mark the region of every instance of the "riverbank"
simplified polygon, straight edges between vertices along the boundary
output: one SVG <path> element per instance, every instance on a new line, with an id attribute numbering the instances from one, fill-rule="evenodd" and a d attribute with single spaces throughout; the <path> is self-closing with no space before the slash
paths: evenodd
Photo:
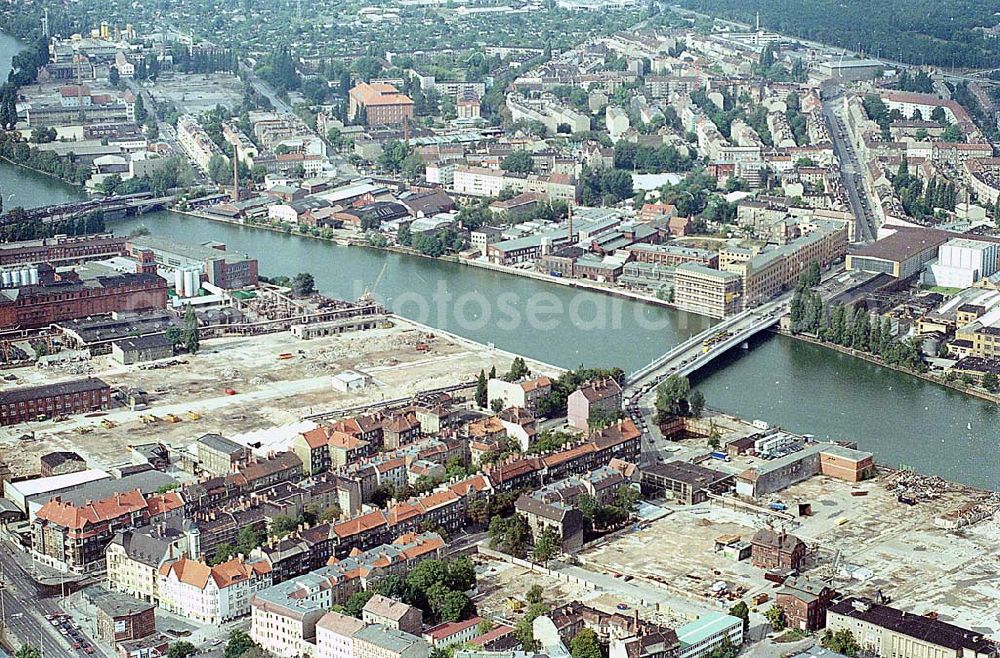
<path id="1" fill-rule="evenodd" d="M 288 232 L 278 226 L 262 223 L 244 224 L 196 211 L 173 211 L 180 214 L 236 226 L 267 230 L 281 234 L 334 243 L 345 246 L 345 241 L 351 248 L 362 248 L 417 257 L 432 261 L 448 262 L 525 278 L 570 288 L 576 288 L 609 295 L 680 311 L 676 305 L 656 297 L 586 280 L 555 277 L 539 272 L 455 256 L 433 257 L 407 247 L 392 245 L 376 246 L 359 239 L 355 233 L 341 230 L 329 238 L 295 231 Z M 946 381 L 932 375 L 889 364 L 872 355 L 800 334 L 777 330 L 776 333 L 826 348 L 897 372 L 996 404 L 1000 404 L 1000 395 L 992 394 L 984 390 L 964 386 L 958 381 Z M 451 333 L 451 337 L 462 340 L 458 335 Z M 509 356 L 515 353 L 506 352 Z M 437 331 L 443 330 L 428 328 Z"/>
<path id="2" fill-rule="evenodd" d="M 352 247 L 364 248 L 439 261 L 450 262 L 496 272 L 523 277 L 561 286 L 588 290 L 659 306 L 678 311 L 683 311 L 674 304 L 658 297 L 583 279 L 556 277 L 535 271 L 491 263 L 474 259 L 462 258 L 456 255 L 436 257 L 424 254 L 414 249 L 397 245 L 376 246 L 360 239 L 354 232 L 342 230 L 331 237 L 319 236 L 292 230 L 290 232 L 272 224 L 258 223 L 241 223 L 194 210 L 181 210 L 171 209 L 175 213 L 241 227 L 256 228 Z"/>
<path id="3" fill-rule="evenodd" d="M 89 194 L 88 193 L 84 184 L 75 182 L 64 178 L 55 174 L 15 161 L 0 155 L 0 161 L 1 161 L 16 167 L 55 179 L 64 184 L 78 189 L 85 194 Z"/>
<path id="4" fill-rule="evenodd" d="M 930 374 L 917 371 L 903 367 L 886 363 L 880 358 L 870 354 L 832 343 L 820 340 L 814 337 L 799 333 L 795 334 L 784 330 L 775 330 L 775 333 L 816 345 L 892 370 L 918 378 L 928 382 L 1000 405 L 1000 395 L 994 394 L 984 390 L 965 386 L 956 381 L 947 381 Z"/>

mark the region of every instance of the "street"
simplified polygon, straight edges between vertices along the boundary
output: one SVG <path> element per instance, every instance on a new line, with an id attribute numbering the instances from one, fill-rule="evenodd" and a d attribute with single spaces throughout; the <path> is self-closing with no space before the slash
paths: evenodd
<path id="1" fill-rule="evenodd" d="M 823 101 L 823 112 L 826 119 L 829 132 L 833 141 L 834 152 L 841 165 L 841 173 L 843 184 L 847 192 L 852 212 L 856 219 L 856 231 L 855 240 L 863 242 L 870 242 L 876 239 L 877 226 L 863 185 L 865 172 L 863 167 L 858 161 L 853 145 L 848 138 L 846 126 L 834 107 L 839 101 L 839 96 Z"/>
<path id="2" fill-rule="evenodd" d="M 43 657 L 68 657 L 79 658 L 79 655 L 48 621 L 44 615 L 62 612 L 56 598 L 47 598 L 30 576 L 22 568 L 14 556 L 14 549 L 4 540 L 0 545 L 0 576 L 2 576 L 2 588 L 0 594 L 7 634 L 6 638 L 9 644 L 16 646 L 26 642 L 41 647 Z"/>

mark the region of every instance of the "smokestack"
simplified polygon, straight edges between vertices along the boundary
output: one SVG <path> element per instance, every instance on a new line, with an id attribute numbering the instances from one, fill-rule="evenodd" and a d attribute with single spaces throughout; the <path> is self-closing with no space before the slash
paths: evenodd
<path id="1" fill-rule="evenodd" d="M 568 240 L 572 243 L 574 239 L 573 216 L 573 207 L 570 203 L 568 206 Z"/>
<path id="2" fill-rule="evenodd" d="M 238 172 L 239 154 L 239 146 L 234 144 L 233 153 L 233 203 L 239 203 L 240 198 Z"/>

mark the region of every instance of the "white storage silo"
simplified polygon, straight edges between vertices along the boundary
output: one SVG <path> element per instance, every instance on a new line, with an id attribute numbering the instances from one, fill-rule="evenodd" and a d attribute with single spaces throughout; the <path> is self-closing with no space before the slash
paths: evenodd
<path id="1" fill-rule="evenodd" d="M 193 297 L 196 295 L 200 282 L 199 271 L 192 269 L 185 271 L 184 280 L 184 297 Z"/>
<path id="2" fill-rule="evenodd" d="M 31 268 L 21 268 L 21 281 L 22 285 L 29 285 L 31 282 Z"/>
<path id="3" fill-rule="evenodd" d="M 7 288 L 12 287 L 13 284 L 11 272 L 9 271 L 3 271 L 0 275 L 0 282 L 2 282 L 2 287 Z"/>
<path id="4" fill-rule="evenodd" d="M 184 288 L 183 271 L 180 269 L 174 269 L 174 287 L 175 293 L 179 296 L 183 296 L 184 292 Z"/>
<path id="5" fill-rule="evenodd" d="M 37 267 L 32 267 L 30 270 L 30 283 L 33 285 L 37 285 L 39 282 L 39 273 Z"/>

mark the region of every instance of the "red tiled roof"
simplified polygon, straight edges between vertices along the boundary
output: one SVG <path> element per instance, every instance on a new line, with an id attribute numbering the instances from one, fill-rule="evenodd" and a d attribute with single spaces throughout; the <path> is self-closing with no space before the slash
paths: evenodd
<path id="1" fill-rule="evenodd" d="M 62 502 L 58 497 L 51 500 L 40 508 L 36 514 L 36 518 L 75 530 L 80 530 L 89 524 L 97 524 L 147 509 L 147 503 L 141 492 L 137 489 L 129 492 L 119 493 L 102 500 L 90 502 L 80 506 Z"/>

